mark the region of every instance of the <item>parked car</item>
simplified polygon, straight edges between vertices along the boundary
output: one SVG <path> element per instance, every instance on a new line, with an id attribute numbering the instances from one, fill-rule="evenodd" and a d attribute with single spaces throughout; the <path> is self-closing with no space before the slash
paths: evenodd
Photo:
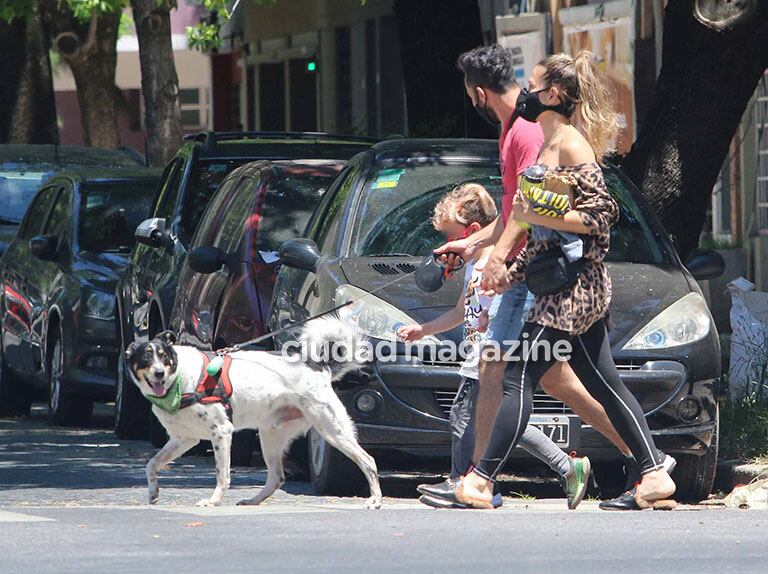
<path id="1" fill-rule="evenodd" d="M 9 144 L 0 146 L 0 205 L 3 209 L 0 213 L 0 256 L 12 240 L 27 208 L 43 182 L 53 175 L 65 169 L 77 167 L 128 167 L 141 165 L 143 159 L 132 149 L 109 150 L 70 145 L 21 145 Z"/>
<path id="2" fill-rule="evenodd" d="M 190 252 L 181 268 L 177 293 L 170 324 L 180 343 L 208 350 L 214 350 L 256 338 L 265 332 L 279 260 L 279 248 L 284 241 L 301 234 L 325 191 L 343 167 L 344 162 L 314 161 L 253 162 L 236 169 L 225 178 L 205 213 L 190 246 Z"/>
<path id="3" fill-rule="evenodd" d="M 145 218 L 152 195 L 159 178 L 159 171 L 142 168 L 115 168 L 106 170 L 84 169 L 63 172 L 47 181 L 35 196 L 15 237 L 0 260 L 0 279 L 3 287 L 0 307 L 0 414 L 28 415 L 32 398 L 47 393 L 50 419 L 57 424 L 84 424 L 89 420 L 94 400 L 110 400 L 114 397 L 117 351 L 114 290 L 119 274 L 125 267 L 135 240 L 133 229 Z"/>
<path id="4" fill-rule="evenodd" d="M 118 329 L 122 349 L 132 342 L 143 342 L 168 328 L 180 272 L 186 258 L 192 237 L 212 196 L 225 177 L 236 168 L 255 160 L 315 159 L 346 160 L 373 144 L 373 139 L 310 133 L 221 133 L 207 132 L 187 141 L 166 167 L 157 193 L 150 209 L 150 220 L 144 223 L 137 248 L 117 287 Z M 133 385 L 125 384 L 121 360 L 119 364 L 115 408 L 115 432 L 119 438 L 152 438 L 154 444 L 161 445 L 165 440 L 165 431 L 151 414 L 148 403 Z"/>
<path id="5" fill-rule="evenodd" d="M 370 338 L 397 342 L 396 362 L 375 361 L 366 372 L 350 374 L 337 391 L 357 425 L 361 445 L 372 452 L 397 451 L 424 456 L 447 456 L 450 442 L 447 420 L 459 379 L 456 362 L 442 362 L 438 354 L 426 354 L 423 360 L 404 357 L 405 347 L 394 334 L 403 323 L 429 321 L 455 304 L 461 284 L 460 272 L 437 293 L 424 293 L 408 275 L 425 255 L 444 241 L 430 224 L 431 210 L 441 196 L 460 183 L 477 181 L 499 197 L 500 187 L 496 142 L 477 140 L 403 140 L 380 143 L 354 158 L 324 196 L 307 229 L 306 239 L 286 242 L 283 247 L 286 265 L 291 260 L 294 268 L 283 267 L 277 281 L 269 324 L 273 330 L 374 290 L 378 292 L 354 304 L 346 319 Z M 715 277 L 722 272 L 723 260 L 714 252 L 697 252 L 683 266 L 667 235 L 636 189 L 615 166 L 605 166 L 606 181 L 621 210 L 620 222 L 613 228 L 608 267 L 613 281 L 610 339 L 619 374 L 641 403 L 658 446 L 678 457 L 677 482 L 679 496 L 690 499 L 703 499 L 712 487 L 717 456 L 718 408 L 713 394 L 721 373 L 718 335 L 696 280 Z M 606 483 L 618 466 L 620 453 L 561 403 L 540 392 L 535 393 L 532 422 L 543 426 L 562 448 L 592 457 L 599 481 Z M 355 471 L 313 431 L 308 439 L 310 476 L 318 492 L 344 491 Z M 459 343 L 462 335 L 459 328 L 439 337 Z M 279 348 L 289 337 L 281 334 L 275 342 Z M 395 285 L 385 286 L 399 277 L 406 277 Z"/>

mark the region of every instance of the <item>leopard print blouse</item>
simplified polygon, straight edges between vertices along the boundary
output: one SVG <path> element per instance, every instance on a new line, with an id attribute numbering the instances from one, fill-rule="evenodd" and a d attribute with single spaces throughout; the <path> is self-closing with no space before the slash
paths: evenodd
<path id="1" fill-rule="evenodd" d="M 537 296 L 526 320 L 540 325 L 565 331 L 573 335 L 583 334 L 598 320 L 606 315 L 611 297 L 611 282 L 603 260 L 609 249 L 611 226 L 618 220 L 619 212 L 618 206 L 607 190 L 601 168 L 595 162 L 568 166 L 547 167 L 547 173 L 562 181 L 565 177 L 571 180 L 574 199 L 573 211 L 578 213 L 583 223 L 593 229 L 588 235 L 579 235 L 583 242 L 583 257 L 588 260 L 575 286 L 556 294 L 545 296 Z M 526 248 L 519 253 L 509 270 L 510 280 L 514 282 L 525 281 L 524 273 L 528 261 L 540 253 L 556 245 L 557 240 L 539 241 L 529 238 Z"/>

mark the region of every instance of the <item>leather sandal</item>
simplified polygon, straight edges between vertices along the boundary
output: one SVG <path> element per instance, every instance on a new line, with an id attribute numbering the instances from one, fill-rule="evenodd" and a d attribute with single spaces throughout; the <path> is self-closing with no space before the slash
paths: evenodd
<path id="1" fill-rule="evenodd" d="M 495 508 L 492 501 L 468 496 L 464 494 L 463 483 L 456 488 L 455 497 L 458 502 L 469 508 L 480 509 L 493 509 Z"/>

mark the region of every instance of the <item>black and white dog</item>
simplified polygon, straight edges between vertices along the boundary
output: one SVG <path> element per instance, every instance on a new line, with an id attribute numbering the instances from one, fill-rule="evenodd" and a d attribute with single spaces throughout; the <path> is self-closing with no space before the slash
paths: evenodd
<path id="1" fill-rule="evenodd" d="M 230 483 L 230 448 L 233 430 L 257 428 L 268 473 L 266 484 L 256 496 L 238 503 L 253 505 L 261 503 L 284 483 L 283 456 L 293 440 L 313 427 L 331 445 L 355 462 L 367 479 L 372 496 L 366 501 L 366 508 L 380 508 L 382 499 L 375 461 L 357 442 L 354 424 L 332 387 L 332 382 L 360 366 L 353 360 L 362 340 L 346 324 L 334 317 L 312 320 L 305 326 L 298 341 L 302 346 L 312 345 L 319 349 L 344 348 L 342 353 L 326 352 L 307 362 L 290 360 L 281 354 L 262 351 L 240 351 L 231 353 L 232 360 L 228 372 L 233 392 L 229 400 L 232 411 L 231 422 L 222 403 L 207 404 L 197 403 L 175 410 L 153 406 L 153 411 L 170 436 L 170 440 L 146 465 L 150 505 L 159 499 L 158 471 L 202 440 L 211 440 L 214 450 L 217 478 L 217 485 L 211 497 L 197 502 L 198 506 L 219 505 Z M 126 369 L 145 396 L 172 398 L 171 393 L 194 393 L 204 367 L 204 361 L 199 351 L 191 347 L 174 345 L 176 337 L 167 330 L 151 341 L 140 345 L 132 344 L 126 350 Z"/>

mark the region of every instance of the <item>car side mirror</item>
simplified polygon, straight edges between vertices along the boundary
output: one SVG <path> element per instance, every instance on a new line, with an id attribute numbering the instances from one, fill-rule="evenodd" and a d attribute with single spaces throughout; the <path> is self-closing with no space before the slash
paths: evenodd
<path id="1" fill-rule="evenodd" d="M 155 248 L 161 247 L 169 242 L 169 235 L 166 229 L 166 222 L 165 218 L 151 218 L 143 221 L 137 226 L 135 233 L 136 242 Z"/>
<path id="2" fill-rule="evenodd" d="M 206 274 L 213 273 L 221 269 L 225 262 L 226 256 L 222 250 L 216 247 L 206 246 L 203 246 L 192 249 L 188 255 L 188 263 L 190 268 L 196 272 Z"/>
<path id="3" fill-rule="evenodd" d="M 316 243 L 309 239 L 299 238 L 286 241 L 281 246 L 279 255 L 281 263 L 287 266 L 313 272 L 317 272 L 317 263 L 320 257 L 319 249 Z"/>
<path id="4" fill-rule="evenodd" d="M 707 250 L 695 250 L 690 253 L 685 262 L 685 266 L 694 278 L 699 281 L 704 280 L 715 279 L 721 276 L 725 269 L 725 262 L 721 254 L 715 251 Z"/>
<path id="5" fill-rule="evenodd" d="M 37 236 L 29 239 L 29 248 L 31 253 L 37 258 L 43 261 L 54 261 L 58 256 L 58 237 L 54 236 Z"/>

